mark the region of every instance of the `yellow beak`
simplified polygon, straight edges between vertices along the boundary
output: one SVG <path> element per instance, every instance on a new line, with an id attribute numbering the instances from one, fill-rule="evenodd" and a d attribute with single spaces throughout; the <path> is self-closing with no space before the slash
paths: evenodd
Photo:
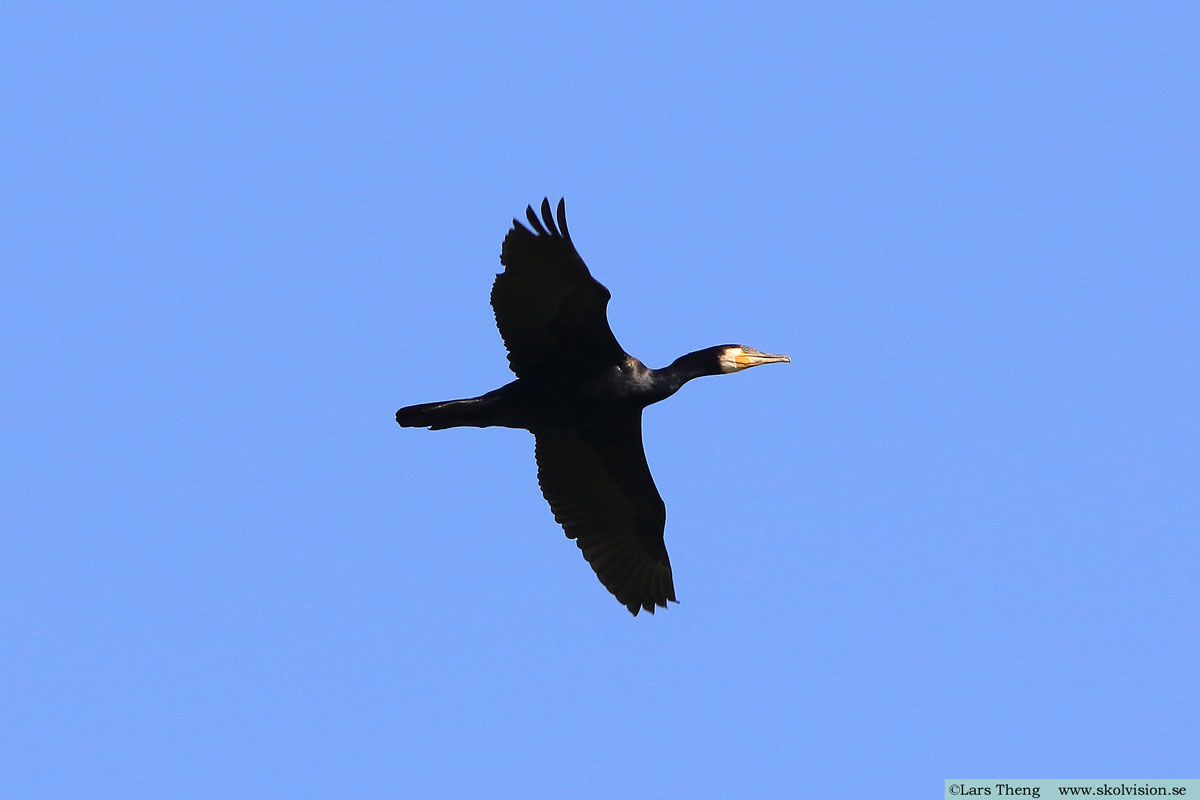
<path id="1" fill-rule="evenodd" d="M 769 354 L 749 348 L 743 348 L 743 352 L 735 357 L 735 362 L 739 370 L 770 363 L 790 363 L 790 357 L 782 354 Z"/>

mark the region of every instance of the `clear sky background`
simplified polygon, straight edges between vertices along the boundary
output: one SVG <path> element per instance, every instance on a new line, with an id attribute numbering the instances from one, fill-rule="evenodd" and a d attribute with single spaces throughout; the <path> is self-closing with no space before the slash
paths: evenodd
<path id="1" fill-rule="evenodd" d="M 1197 777 L 1200 734 L 1200 547 L 1200 13 L 1194 3 L 840 4 L 5 4 L 0 13 L 0 452 L 0 795 L 6 798 L 787 797 L 937 796 L 946 777 Z M 487 298 L 509 220 L 546 195 L 565 198 L 576 246 L 613 295 L 609 319 L 623 346 L 653 367 L 708 345 L 734 341 L 793 356 L 792 364 L 697 381 L 645 415 L 646 450 L 668 510 L 667 535 L 680 605 L 634 619 L 603 589 L 539 496 L 529 434 L 507 430 L 399 430 L 397 406 L 482 393 L 511 379 Z"/>

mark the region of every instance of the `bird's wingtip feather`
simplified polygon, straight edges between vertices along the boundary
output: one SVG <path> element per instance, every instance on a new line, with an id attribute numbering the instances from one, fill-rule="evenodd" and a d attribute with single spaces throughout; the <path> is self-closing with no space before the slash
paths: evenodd
<path id="1" fill-rule="evenodd" d="M 569 242 L 571 237 L 570 237 L 565 214 L 565 198 L 560 198 L 557 208 L 557 218 L 559 230 L 562 237 Z"/>
<path id="2" fill-rule="evenodd" d="M 534 210 L 532 206 L 527 206 L 527 218 L 537 233 L 541 235 L 546 235 L 546 231 Z"/>
<path id="3" fill-rule="evenodd" d="M 542 218 L 546 228 L 553 237 L 562 238 L 561 232 L 556 224 L 551 208 L 548 197 L 544 197 L 541 206 L 541 210 Z"/>

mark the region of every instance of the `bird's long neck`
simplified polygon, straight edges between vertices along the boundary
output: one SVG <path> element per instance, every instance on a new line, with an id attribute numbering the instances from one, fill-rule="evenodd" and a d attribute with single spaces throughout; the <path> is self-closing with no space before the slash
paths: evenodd
<path id="1" fill-rule="evenodd" d="M 676 391 L 685 383 L 695 378 L 711 375 L 721 374 L 721 369 L 713 348 L 688 353 L 678 358 L 667 367 L 653 371 L 655 382 L 667 392 L 664 396 L 668 396 Z"/>

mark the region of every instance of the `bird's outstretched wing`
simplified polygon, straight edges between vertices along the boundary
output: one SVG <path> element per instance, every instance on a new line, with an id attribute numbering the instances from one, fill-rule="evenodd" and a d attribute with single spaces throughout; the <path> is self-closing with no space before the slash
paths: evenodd
<path id="1" fill-rule="evenodd" d="M 641 414 L 638 410 L 583 431 L 540 431 L 536 433 L 536 456 L 540 488 L 567 536 L 575 541 L 605 587 L 636 616 L 641 608 L 653 613 L 656 606 L 666 607 L 667 601 L 675 601 L 672 575 L 663 535 L 666 512 L 646 462 L 641 433 Z"/>
<path id="2" fill-rule="evenodd" d="M 501 261 L 506 269 L 496 277 L 491 296 L 496 322 L 508 351 L 511 370 L 519 377 L 554 376 L 572 372 L 586 373 L 621 363 L 627 357 L 606 321 L 610 292 L 592 277 L 571 241 L 566 223 L 564 201 L 559 201 L 556 221 L 547 198 L 541 204 L 541 221 L 531 206 L 526 209 L 532 231 L 516 220 L 503 242 Z"/>

